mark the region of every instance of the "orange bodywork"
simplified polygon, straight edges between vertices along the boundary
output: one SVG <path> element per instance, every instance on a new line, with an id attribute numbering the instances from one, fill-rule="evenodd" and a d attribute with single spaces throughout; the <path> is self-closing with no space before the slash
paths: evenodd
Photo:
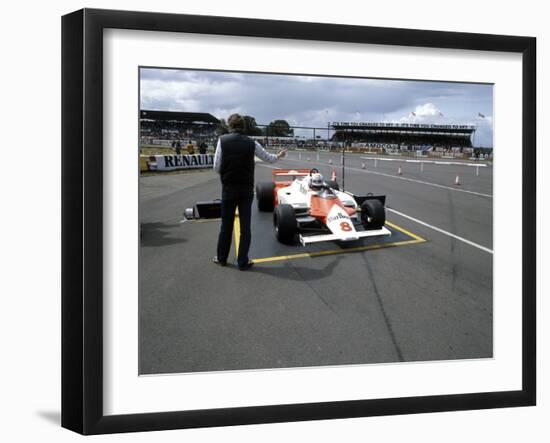
<path id="1" fill-rule="evenodd" d="M 310 215 L 316 218 L 321 220 L 326 225 L 326 219 L 332 207 L 335 205 L 339 206 L 345 209 L 338 198 L 329 199 L 323 198 L 313 195 L 311 199 Z"/>
<path id="2" fill-rule="evenodd" d="M 286 187 L 292 184 L 296 177 L 306 176 L 310 174 L 310 169 L 277 169 L 272 171 L 272 180 L 275 185 L 274 194 L 274 203 L 275 207 L 278 203 L 277 198 L 277 193 L 279 189 Z"/>
<path id="3" fill-rule="evenodd" d="M 338 198 L 329 199 L 313 195 L 311 198 L 311 207 L 309 213 L 311 216 L 320 219 L 325 225 L 327 216 L 333 205 L 337 205 L 344 209 L 350 217 L 357 211 L 353 208 L 345 207 Z M 275 184 L 274 195 L 274 201 L 275 207 L 278 203 L 276 196 L 279 189 L 286 187 L 292 184 L 296 177 L 306 176 L 310 174 L 310 169 L 277 169 L 272 171 L 273 184 Z M 333 172 L 333 181 L 335 178 L 335 173 Z"/>
<path id="4" fill-rule="evenodd" d="M 338 198 L 333 198 L 329 199 L 313 195 L 311 198 L 311 202 L 310 215 L 320 220 L 326 225 L 328 215 L 333 206 L 336 205 L 340 207 L 345 210 L 347 214 L 351 216 L 356 212 L 354 208 L 348 208 L 344 206 Z"/>

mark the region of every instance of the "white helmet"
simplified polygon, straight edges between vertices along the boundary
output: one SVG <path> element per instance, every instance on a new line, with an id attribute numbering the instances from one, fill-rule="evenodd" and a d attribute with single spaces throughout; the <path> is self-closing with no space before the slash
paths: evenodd
<path id="1" fill-rule="evenodd" d="M 313 173 L 311 177 L 310 186 L 315 189 L 318 189 L 322 187 L 324 182 L 323 176 L 319 173 Z"/>

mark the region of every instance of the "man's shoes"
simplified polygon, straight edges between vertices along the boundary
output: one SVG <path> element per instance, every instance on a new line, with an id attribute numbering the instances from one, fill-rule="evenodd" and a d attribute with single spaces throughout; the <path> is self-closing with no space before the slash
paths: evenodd
<path id="1" fill-rule="evenodd" d="M 253 266 L 254 262 L 250 261 L 248 263 L 242 266 L 238 266 L 238 269 L 242 271 L 244 271 L 249 269 Z M 227 262 L 225 261 L 220 261 L 217 256 L 212 259 L 212 262 L 220 266 L 227 266 Z"/>
<path id="2" fill-rule="evenodd" d="M 248 261 L 248 263 L 242 266 L 238 266 L 239 270 L 244 271 L 249 270 L 254 264 L 254 262 L 252 261 Z"/>
<path id="3" fill-rule="evenodd" d="M 226 266 L 227 264 L 227 262 L 225 261 L 220 261 L 217 256 L 212 259 L 213 263 L 214 263 L 220 266 Z"/>

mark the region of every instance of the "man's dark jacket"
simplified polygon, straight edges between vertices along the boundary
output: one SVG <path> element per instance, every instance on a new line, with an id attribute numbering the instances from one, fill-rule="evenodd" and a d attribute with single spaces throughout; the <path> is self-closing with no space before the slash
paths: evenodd
<path id="1" fill-rule="evenodd" d="M 229 188 L 248 188 L 252 189 L 254 185 L 254 166 L 255 144 L 254 140 L 237 132 L 232 133 L 221 136 L 221 162 L 220 175 L 223 186 Z"/>

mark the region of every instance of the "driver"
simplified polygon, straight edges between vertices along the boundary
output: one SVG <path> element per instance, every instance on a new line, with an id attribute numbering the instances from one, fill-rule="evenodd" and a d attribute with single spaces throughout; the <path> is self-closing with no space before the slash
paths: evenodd
<path id="1" fill-rule="evenodd" d="M 314 173 L 311 175 L 310 184 L 310 188 L 317 191 L 323 188 L 324 184 L 324 180 L 322 175 L 319 173 Z"/>

